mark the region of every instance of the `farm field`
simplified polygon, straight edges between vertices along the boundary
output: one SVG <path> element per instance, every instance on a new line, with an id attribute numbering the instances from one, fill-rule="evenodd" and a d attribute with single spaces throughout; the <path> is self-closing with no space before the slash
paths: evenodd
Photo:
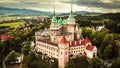
<path id="1" fill-rule="evenodd" d="M 0 19 L 24 19 L 22 18 L 26 19 L 29 19 L 33 17 L 34 16 L 0 16 Z"/>
<path id="2" fill-rule="evenodd" d="M 20 25 L 24 24 L 26 22 L 11 22 L 9 23 L 4 23 L 0 24 L 0 27 L 4 26 L 8 26 L 14 28 L 16 28 Z"/>

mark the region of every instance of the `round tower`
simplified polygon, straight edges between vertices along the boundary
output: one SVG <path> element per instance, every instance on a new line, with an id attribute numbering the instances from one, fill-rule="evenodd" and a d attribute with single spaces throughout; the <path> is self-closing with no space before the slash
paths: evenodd
<path id="1" fill-rule="evenodd" d="M 59 49 L 58 58 L 58 68 L 65 68 L 66 64 L 69 60 L 69 45 L 65 37 L 66 36 L 63 36 L 59 44 L 58 45 Z"/>
<path id="2" fill-rule="evenodd" d="M 76 24 L 75 33 L 76 40 L 80 40 L 82 37 L 82 32 L 81 28 L 77 27 L 79 26 L 77 25 Z"/>

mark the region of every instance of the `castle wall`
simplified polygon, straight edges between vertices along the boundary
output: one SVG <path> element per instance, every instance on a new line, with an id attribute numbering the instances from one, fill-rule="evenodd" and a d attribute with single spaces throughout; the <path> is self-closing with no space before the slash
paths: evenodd
<path id="1" fill-rule="evenodd" d="M 86 46 L 84 45 L 80 45 L 82 46 L 77 46 L 71 47 L 69 48 L 69 52 L 70 54 L 68 55 L 73 55 L 76 56 L 74 55 L 84 54 L 85 50 L 86 50 Z"/>
<path id="2" fill-rule="evenodd" d="M 58 58 L 58 47 L 45 43 L 44 43 L 37 41 L 36 44 L 36 50 L 39 52 L 43 52 L 41 53 L 45 54 L 50 57 Z"/>

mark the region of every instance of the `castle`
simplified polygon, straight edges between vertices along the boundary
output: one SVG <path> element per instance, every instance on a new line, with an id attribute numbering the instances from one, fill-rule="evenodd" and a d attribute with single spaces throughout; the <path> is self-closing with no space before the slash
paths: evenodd
<path id="1" fill-rule="evenodd" d="M 75 24 L 75 19 L 72 11 L 72 7 L 71 9 L 71 12 L 68 18 L 68 19 L 63 20 L 62 18 L 58 19 L 57 18 L 55 14 L 55 9 L 54 12 L 54 16 L 52 17 L 51 24 L 49 29 L 45 28 L 43 31 L 39 31 L 35 32 L 35 46 L 36 44 L 35 48 L 37 52 L 40 52 L 47 55 L 49 57 L 53 57 L 58 59 L 58 68 L 65 68 L 66 64 L 69 60 L 70 55 L 74 56 L 81 55 L 79 54 L 84 55 L 85 55 L 89 58 L 94 58 L 92 57 L 97 56 L 97 50 L 96 46 L 94 46 L 92 45 L 90 40 L 87 38 L 84 39 L 82 36 L 82 32 L 81 28 L 77 27 L 79 26 Z"/>

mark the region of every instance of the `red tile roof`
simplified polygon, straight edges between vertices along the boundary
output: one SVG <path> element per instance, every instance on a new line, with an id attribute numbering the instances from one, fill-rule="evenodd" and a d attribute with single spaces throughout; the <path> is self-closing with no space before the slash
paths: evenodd
<path id="1" fill-rule="evenodd" d="M 86 45 L 86 43 L 83 39 L 82 41 L 72 41 L 69 43 L 70 47 L 77 46 Z M 81 43 L 80 44 L 80 42 L 81 42 Z"/>
<path id="2" fill-rule="evenodd" d="M 85 39 L 77 41 L 70 41 L 69 43 L 70 47 L 77 46 L 86 45 L 86 43 L 90 43 L 91 42 L 87 36 Z"/>
<path id="3" fill-rule="evenodd" d="M 63 36 L 60 42 L 62 44 L 66 44 L 67 42 L 66 38 L 64 37 L 66 36 Z"/>
<path id="4" fill-rule="evenodd" d="M 92 45 L 88 45 L 86 49 L 90 51 L 92 51 L 94 48 L 94 46 Z"/>
<path id="5" fill-rule="evenodd" d="M 84 39 L 86 43 L 87 43 L 91 42 L 89 38 L 87 37 Z"/>
<path id="6" fill-rule="evenodd" d="M 81 45 L 86 45 L 86 41 L 84 40 L 82 40 L 81 43 Z"/>

